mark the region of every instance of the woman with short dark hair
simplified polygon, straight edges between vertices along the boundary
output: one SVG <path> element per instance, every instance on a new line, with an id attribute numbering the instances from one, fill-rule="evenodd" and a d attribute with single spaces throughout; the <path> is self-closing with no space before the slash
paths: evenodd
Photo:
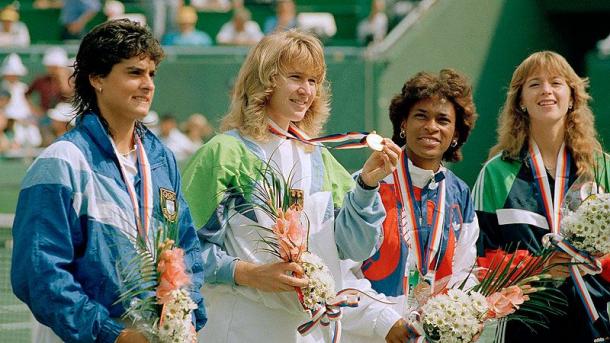
<path id="1" fill-rule="evenodd" d="M 140 121 L 149 112 L 155 89 L 154 76 L 164 53 L 150 31 L 136 23 L 124 19 L 102 23 L 84 37 L 76 57 L 74 74 L 75 88 L 74 104 L 78 116 L 76 126 L 43 151 L 30 168 L 23 181 L 13 229 L 14 247 L 12 259 L 11 281 L 15 294 L 28 305 L 37 320 L 45 326 L 35 323 L 34 342 L 148 342 L 142 334 L 126 327 L 126 323 L 120 319 L 129 304 L 116 303 L 122 292 L 121 265 L 127 265 L 136 253 L 132 237 L 150 238 L 158 232 L 160 222 L 173 222 L 178 226 L 180 239 L 177 245 L 184 249 L 186 268 L 191 275 L 192 286 L 191 297 L 198 307 L 194 312 L 194 325 L 198 330 L 206 321 L 203 299 L 199 292 L 203 279 L 202 261 L 198 241 L 188 208 L 182 197 L 179 174 L 174 156 Z"/>

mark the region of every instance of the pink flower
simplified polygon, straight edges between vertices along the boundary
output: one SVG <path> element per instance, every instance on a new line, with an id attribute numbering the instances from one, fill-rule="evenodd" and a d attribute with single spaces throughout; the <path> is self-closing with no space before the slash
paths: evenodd
<path id="1" fill-rule="evenodd" d="M 486 299 L 489 306 L 489 311 L 488 315 L 492 318 L 500 318 L 508 315 L 514 313 L 516 309 L 515 309 L 510 300 L 500 292 L 496 292 L 487 297 Z"/>
<path id="2" fill-rule="evenodd" d="M 489 316 L 493 318 L 500 318 L 513 313 L 519 308 L 519 306 L 530 298 L 522 292 L 524 291 L 518 286 L 513 285 L 509 287 L 505 288 L 498 292 L 494 293 L 487 297 L 487 301 L 490 309 Z"/>
<path id="3" fill-rule="evenodd" d="M 280 208 L 275 226 L 273 225 L 272 229 L 277 238 L 279 246 L 279 252 L 282 259 L 289 262 L 295 261 L 299 261 L 301 255 L 306 249 L 306 235 L 301 224 L 300 217 L 300 211 L 292 208 L 290 208 L 284 213 Z"/>
<path id="4" fill-rule="evenodd" d="M 507 288 L 501 290 L 501 292 L 505 297 L 509 299 L 509 300 L 516 309 L 518 309 L 520 304 L 521 305 L 526 301 L 530 298 L 526 295 L 524 295 L 523 290 L 518 286 L 513 285 Z"/>
<path id="5" fill-rule="evenodd" d="M 184 259 L 184 251 L 178 247 L 173 249 L 164 250 L 159 257 L 159 261 L 157 266 L 157 270 L 160 275 L 159 280 L 159 284 L 156 291 L 156 296 L 160 303 L 165 303 L 170 292 L 181 288 L 186 285 L 190 284 L 190 278 L 186 272 L 186 269 Z"/>

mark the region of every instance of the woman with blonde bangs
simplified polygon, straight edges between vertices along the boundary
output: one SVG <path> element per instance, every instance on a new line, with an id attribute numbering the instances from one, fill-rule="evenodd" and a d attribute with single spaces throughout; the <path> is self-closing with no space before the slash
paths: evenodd
<path id="1" fill-rule="evenodd" d="M 299 44 L 291 44 L 276 36 L 271 36 L 260 55 L 253 53 L 252 58 L 245 61 L 240 71 L 240 76 L 234 86 L 234 94 L 230 106 L 230 111 L 222 121 L 221 130 L 225 131 L 236 129 L 241 133 L 257 140 L 265 140 L 268 136 L 267 118 L 265 114 L 265 106 L 276 85 L 275 75 L 286 75 L 292 66 L 305 66 L 307 73 L 313 77 L 318 85 L 315 97 L 307 110 L 303 119 L 295 124 L 310 136 L 315 137 L 320 133 L 329 115 L 329 92 L 327 83 L 325 78 L 326 70 L 323 50 L 314 37 L 310 36 L 288 38 L 289 40 Z M 263 60 L 275 61 L 275 63 L 263 63 Z M 260 43 L 256 48 L 263 49 Z"/>
<path id="2" fill-rule="evenodd" d="M 264 163 L 270 163 L 285 178 L 292 177 L 291 190 L 302 195 L 299 203 L 310 222 L 308 248 L 328 265 L 336 284 L 336 290 L 342 289 L 342 277 L 339 264 L 340 259 L 364 260 L 372 254 L 380 238 L 380 228 L 385 212 L 376 191 L 379 181 L 391 173 L 396 166 L 400 149 L 389 140 L 385 140 L 383 150 L 371 154 L 356 182 L 326 149 L 289 139 L 284 135 L 296 127 L 309 136 L 317 136 L 329 114 L 325 76 L 326 70 L 322 46 L 314 36 L 294 31 L 268 35 L 251 50 L 238 75 L 229 113 L 222 122 L 222 133 L 204 145 L 185 169 L 184 182 L 186 197 L 193 206 L 192 212 L 195 223 L 199 226 L 206 273 L 206 284 L 203 289 L 211 316 L 206 330 L 198 338 L 203 342 L 320 342 L 326 339 L 326 333 L 318 328 L 306 336 L 300 336 L 295 328 L 309 319 L 297 298 L 295 287 L 305 287 L 309 281 L 296 275 L 303 275 L 300 264 L 284 262 L 260 249 L 260 226 L 269 228 L 274 224 L 271 219 L 255 211 L 242 215 L 234 210 L 249 200 L 234 190 L 248 188 Z"/>
<path id="3" fill-rule="evenodd" d="M 551 219 L 561 206 L 554 206 L 555 193 L 565 194 L 571 186 L 580 184 L 586 180 L 593 180 L 604 193 L 610 190 L 610 157 L 603 152 L 594 125 L 593 113 L 588 105 L 590 97 L 586 91 L 588 80 L 577 75 L 565 59 L 557 53 L 545 51 L 532 54 L 519 65 L 513 75 L 505 104 L 499 117 L 498 142 L 490 151 L 489 159 L 481 171 L 475 185 L 473 195 L 481 232 L 479 239 L 479 253 L 509 246 L 513 248 L 518 247 L 533 252 L 541 248 L 543 235 L 559 230 L 559 223 Z M 564 280 L 560 288 L 568 300 L 567 316 L 559 317 L 549 317 L 548 328 L 537 328 L 537 333 L 517 321 L 509 322 L 506 327 L 505 342 L 608 342 L 610 335 L 607 305 L 610 301 L 610 270 L 605 267 L 602 274 L 583 276 L 600 318 L 593 323 L 589 320 L 566 265 L 560 265 L 550 270 L 554 276 Z M 567 254 L 556 252 L 550 263 L 563 263 L 571 261 Z M 610 261 L 606 257 L 603 266 L 608 266 Z M 552 209 L 553 213 L 546 213 L 545 207 Z M 544 189 L 550 190 L 550 194 L 545 195 Z"/>

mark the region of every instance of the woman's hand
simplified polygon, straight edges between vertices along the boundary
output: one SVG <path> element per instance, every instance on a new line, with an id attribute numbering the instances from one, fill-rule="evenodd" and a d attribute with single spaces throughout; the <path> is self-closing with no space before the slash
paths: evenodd
<path id="1" fill-rule="evenodd" d="M 371 187 L 376 187 L 379 181 L 383 180 L 387 176 L 393 172 L 398 163 L 401 152 L 401 149 L 393 142 L 389 138 L 384 138 L 383 142 L 384 148 L 380 151 L 374 151 L 367 160 L 364 165 L 361 174 L 362 181 L 367 185 Z"/>
<path id="2" fill-rule="evenodd" d="M 294 290 L 294 287 L 305 287 L 308 283 L 308 279 L 297 277 L 290 275 L 303 275 L 304 271 L 299 264 L 292 262 L 281 262 L 259 265 L 243 261 L 237 261 L 234 278 L 236 283 L 239 285 L 251 287 L 267 292 L 281 292 Z"/>
<path id="3" fill-rule="evenodd" d="M 400 320 L 396 321 L 386 336 L 384 340 L 388 343 L 404 343 L 408 342 L 410 338 L 408 335 L 407 326 L 407 322 L 402 317 Z"/>
<path id="4" fill-rule="evenodd" d="M 563 252 L 555 251 L 551 256 L 546 263 L 544 268 L 551 267 L 548 272 L 552 277 L 560 279 L 564 279 L 571 275 L 568 268 L 571 261 L 571 257 L 567 254 Z"/>
<path id="5" fill-rule="evenodd" d="M 474 335 L 471 341 L 471 343 L 474 343 L 478 341 L 484 329 L 484 324 L 481 324 L 480 323 L 478 332 Z"/>
<path id="6" fill-rule="evenodd" d="M 132 329 L 124 329 L 119 335 L 115 343 L 149 343 L 149 342 L 145 336 L 140 332 L 136 330 Z"/>

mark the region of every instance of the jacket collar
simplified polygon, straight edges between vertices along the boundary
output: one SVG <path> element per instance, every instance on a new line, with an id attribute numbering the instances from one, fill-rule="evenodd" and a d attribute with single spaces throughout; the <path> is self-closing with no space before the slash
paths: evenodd
<path id="1" fill-rule="evenodd" d="M 82 115 L 77 124 L 77 127 L 81 127 L 95 145 L 105 154 L 117 160 L 111 138 L 99 119 L 99 115 L 91 111 Z M 159 159 L 160 153 L 163 149 L 162 144 L 151 131 L 143 125 L 141 125 L 141 129 L 136 128 L 136 135 L 139 132 L 140 137 L 148 158 L 151 165 L 155 164 Z"/>
<path id="2" fill-rule="evenodd" d="M 110 156 L 115 156 L 114 149 L 112 144 L 111 139 L 106 129 L 102 124 L 100 120 L 98 115 L 93 112 L 86 112 L 81 118 L 77 125 L 81 126 L 86 133 L 97 146 L 106 154 Z"/>

